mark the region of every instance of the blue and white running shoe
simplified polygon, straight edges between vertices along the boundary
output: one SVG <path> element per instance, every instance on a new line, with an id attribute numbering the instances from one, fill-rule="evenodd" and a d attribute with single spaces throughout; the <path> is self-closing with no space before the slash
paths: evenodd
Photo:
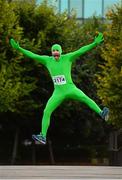
<path id="1" fill-rule="evenodd" d="M 100 115 L 102 118 L 103 119 L 106 121 L 108 121 L 109 117 L 109 109 L 106 107 L 104 107 L 102 113 L 101 111 Z"/>
<path id="2" fill-rule="evenodd" d="M 32 139 L 44 145 L 46 144 L 46 137 L 45 137 L 41 134 L 37 135 L 32 135 Z"/>

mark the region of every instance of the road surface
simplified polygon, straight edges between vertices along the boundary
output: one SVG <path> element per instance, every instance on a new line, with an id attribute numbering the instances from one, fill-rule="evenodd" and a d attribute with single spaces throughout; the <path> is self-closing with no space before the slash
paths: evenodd
<path id="1" fill-rule="evenodd" d="M 63 179 L 67 180 L 70 179 L 75 180 L 73 179 L 96 180 L 103 180 L 101 179 L 108 180 L 116 180 L 120 179 L 122 180 L 122 167 L 118 166 L 119 167 L 105 166 L 46 166 L 48 165 L 43 166 L 39 165 L 41 166 L 0 166 L 0 179 L 13 179 L 11 180 L 18 179 L 45 179 L 43 180 L 50 179 Z"/>

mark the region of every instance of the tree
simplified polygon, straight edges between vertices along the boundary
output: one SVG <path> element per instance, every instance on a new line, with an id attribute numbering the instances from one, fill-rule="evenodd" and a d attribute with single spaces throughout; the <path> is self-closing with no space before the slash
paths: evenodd
<path id="1" fill-rule="evenodd" d="M 121 102 L 122 96 L 122 90 L 121 92 L 122 86 L 122 59 L 121 61 L 122 53 L 122 7 L 118 5 L 115 5 L 114 8 L 110 9 L 107 14 L 108 22 L 107 28 L 104 33 L 105 33 L 105 44 L 103 48 L 102 49 L 102 56 L 105 61 L 99 65 L 102 71 L 97 74 L 98 80 L 99 83 L 97 84 L 98 90 L 98 94 L 103 103 L 110 108 L 110 119 L 111 123 L 117 127 L 122 127 L 122 100 Z"/>
<path id="2" fill-rule="evenodd" d="M 19 41 L 21 38 L 23 31 L 22 27 L 19 26 L 19 19 L 15 12 L 17 7 L 15 3 L 11 2 L 10 4 L 9 2 L 0 0 L 0 17 L 1 15 L 0 24 L 1 39 L 0 46 L 0 95 L 1 93 L 0 100 L 0 112 L 5 112 L 9 111 L 21 114 L 22 112 L 22 107 L 24 106 L 29 108 L 32 103 L 33 105 L 30 92 L 32 92 L 35 88 L 36 87 L 35 82 L 36 82 L 31 76 L 30 79 L 27 75 L 27 71 L 29 74 L 29 69 L 27 70 L 21 66 L 22 65 L 18 62 L 23 59 L 22 56 L 18 56 L 14 50 L 13 51 L 9 44 L 9 39 L 10 37 L 14 37 Z M 26 71 L 26 76 L 24 76 L 24 75 Z M 27 106 L 27 104 L 30 104 L 30 105 Z M 27 111 L 27 108 L 23 108 L 26 109 Z"/>

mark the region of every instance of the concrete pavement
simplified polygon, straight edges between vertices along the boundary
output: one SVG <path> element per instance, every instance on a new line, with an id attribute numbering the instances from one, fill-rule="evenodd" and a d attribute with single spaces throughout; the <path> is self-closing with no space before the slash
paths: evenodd
<path id="1" fill-rule="evenodd" d="M 46 166 L 39 165 L 41 166 L 0 166 L 0 179 L 23 179 L 45 179 L 43 180 L 50 179 L 66 179 L 64 180 L 73 179 L 71 180 L 75 179 L 94 180 L 103 180 L 101 179 L 108 180 L 116 180 L 120 179 L 122 180 L 122 167 L 103 166 L 50 166 L 44 165 Z"/>

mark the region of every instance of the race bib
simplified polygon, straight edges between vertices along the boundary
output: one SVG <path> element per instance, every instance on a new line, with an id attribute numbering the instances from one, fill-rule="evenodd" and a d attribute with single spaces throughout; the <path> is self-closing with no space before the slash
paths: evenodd
<path id="1" fill-rule="evenodd" d="M 57 75 L 59 76 L 53 76 L 52 78 L 55 86 L 56 85 L 61 85 L 66 84 L 66 80 L 64 75 Z"/>

